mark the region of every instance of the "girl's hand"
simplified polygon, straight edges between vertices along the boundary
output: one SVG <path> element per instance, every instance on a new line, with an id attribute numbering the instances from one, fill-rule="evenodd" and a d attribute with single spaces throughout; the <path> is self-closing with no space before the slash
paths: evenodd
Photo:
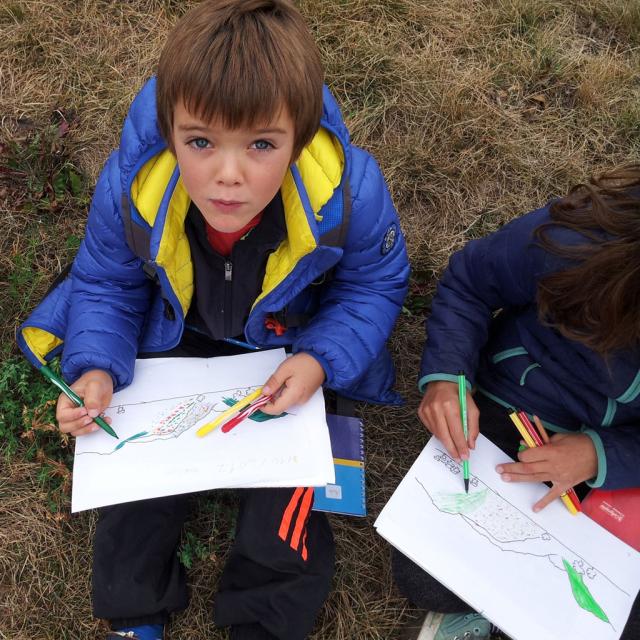
<path id="1" fill-rule="evenodd" d="M 418 416 L 427 429 L 441 441 L 451 456 L 458 462 L 469 458 L 469 449 L 474 449 L 479 432 L 479 411 L 470 393 L 467 391 L 468 444 L 465 439 L 461 420 L 458 393 L 458 385 L 452 382 L 442 381 L 435 381 L 428 384 L 418 411 Z"/>
<path id="2" fill-rule="evenodd" d="M 587 434 L 576 433 L 572 434 L 557 434 L 551 437 L 548 443 L 540 447 L 526 449 L 518 453 L 519 462 L 497 465 L 496 470 L 505 482 L 551 482 L 553 486 L 545 496 L 533 506 L 533 511 L 538 512 L 569 489 L 576 485 L 597 475 L 598 465 L 596 450 L 591 438 Z"/>
<path id="3" fill-rule="evenodd" d="M 282 363 L 265 384 L 263 388 L 263 395 L 273 394 L 273 399 L 261 409 L 262 412 L 273 415 L 279 415 L 295 404 L 304 404 L 324 382 L 325 376 L 324 370 L 318 361 L 313 356 L 302 352 L 292 356 Z"/>
<path id="4" fill-rule="evenodd" d="M 112 377 L 105 371 L 97 369 L 86 372 L 70 387 L 84 400 L 85 407 L 78 407 L 64 394 L 60 395 L 57 402 L 56 417 L 59 427 L 62 432 L 77 436 L 84 435 L 100 429 L 92 419 L 99 415 L 109 406 L 113 393 L 113 386 Z M 106 422 L 111 423 L 110 418 L 105 418 Z"/>

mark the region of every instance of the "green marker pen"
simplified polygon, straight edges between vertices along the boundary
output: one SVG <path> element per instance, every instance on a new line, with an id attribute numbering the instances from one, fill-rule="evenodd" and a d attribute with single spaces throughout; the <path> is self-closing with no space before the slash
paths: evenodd
<path id="1" fill-rule="evenodd" d="M 85 406 L 83 400 L 66 384 L 62 378 L 57 376 L 48 366 L 44 365 L 40 368 L 40 372 L 56 386 L 75 404 L 79 407 Z M 106 421 L 98 415 L 92 420 L 107 433 L 117 439 L 119 439 L 116 433 Z"/>
<path id="2" fill-rule="evenodd" d="M 460 410 L 463 429 L 465 439 L 468 443 L 468 421 L 466 395 L 466 381 L 464 372 L 460 372 L 458 375 L 458 387 Z M 469 492 L 469 460 L 463 460 L 463 473 L 465 492 Z"/>

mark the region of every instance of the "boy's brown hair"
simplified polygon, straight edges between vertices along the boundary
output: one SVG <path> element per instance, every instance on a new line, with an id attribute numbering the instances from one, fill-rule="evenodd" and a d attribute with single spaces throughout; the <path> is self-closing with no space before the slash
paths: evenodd
<path id="1" fill-rule="evenodd" d="M 542 278 L 539 283 L 537 295 L 538 309 L 542 321 L 554 327 L 562 334 L 587 346 L 605 356 L 619 349 L 640 347 L 640 163 L 612 170 L 584 184 L 576 185 L 568 196 L 553 203 L 550 210 L 552 221 L 540 227 L 536 232 L 537 238 L 544 249 L 567 260 L 570 267 Z M 569 246 L 561 245 L 548 234 L 555 227 L 563 227 L 574 231 L 585 237 L 585 242 Z"/>
<path id="2" fill-rule="evenodd" d="M 323 71 L 317 46 L 299 11 L 289 0 L 204 0 L 180 19 L 169 35 L 160 59 L 157 77 L 157 101 L 158 119 L 161 132 L 173 149 L 173 118 L 176 105 L 182 100 L 188 112 L 206 122 L 220 118 L 223 125 L 232 128 L 257 126 L 277 118 L 282 108 L 286 107 L 294 124 L 293 161 L 318 131 L 322 110 Z"/>

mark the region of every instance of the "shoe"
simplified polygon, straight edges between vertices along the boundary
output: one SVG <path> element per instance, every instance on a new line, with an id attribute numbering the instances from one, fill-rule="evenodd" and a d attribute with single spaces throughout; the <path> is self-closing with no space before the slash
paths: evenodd
<path id="1" fill-rule="evenodd" d="M 432 612 L 428 612 L 421 626 L 413 627 L 417 634 L 412 636 L 416 640 L 489 640 L 492 633 L 499 632 L 488 620 L 478 613 L 445 614 Z"/>
<path id="2" fill-rule="evenodd" d="M 120 640 L 123 638 L 127 638 L 130 640 L 163 640 L 164 634 L 164 625 L 160 624 L 153 625 L 143 625 L 114 630 L 110 631 L 106 636 L 106 640 Z"/>

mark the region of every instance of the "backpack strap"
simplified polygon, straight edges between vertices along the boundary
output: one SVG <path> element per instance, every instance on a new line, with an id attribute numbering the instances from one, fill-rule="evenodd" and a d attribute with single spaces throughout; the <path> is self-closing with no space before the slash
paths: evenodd
<path id="1" fill-rule="evenodd" d="M 123 192 L 121 198 L 121 212 L 124 228 L 126 241 L 131 251 L 143 261 L 142 267 L 144 274 L 158 286 L 160 285 L 157 275 L 157 268 L 155 263 L 151 260 L 150 245 L 151 229 L 143 227 L 133 222 L 131 215 L 131 211 L 130 202 L 127 194 Z M 160 286 L 164 306 L 164 314 L 167 319 L 171 320 L 175 320 L 175 312 L 169 300 Z"/>
<path id="2" fill-rule="evenodd" d="M 342 248 L 346 241 L 352 209 L 352 205 L 350 185 L 348 177 L 344 175 L 342 183 L 342 215 L 339 223 L 320 235 L 319 240 L 319 245 Z M 277 326 L 276 329 L 283 332 L 288 328 L 304 327 L 309 322 L 310 318 L 307 314 L 289 314 L 286 305 L 283 309 L 272 314 Z M 318 278 L 310 284 L 313 286 L 317 286 L 329 283 L 333 278 L 334 271 L 335 267 L 331 267 Z"/>
<path id="3" fill-rule="evenodd" d="M 131 210 L 129 198 L 127 194 L 123 192 L 121 198 L 121 212 L 127 244 L 134 254 L 147 262 L 151 261 L 150 248 L 150 229 L 143 228 L 139 225 L 134 223 L 131 216 Z"/>
<path id="4" fill-rule="evenodd" d="M 339 224 L 324 233 L 320 237 L 320 244 L 326 246 L 337 247 L 342 248 L 346 241 L 346 237 L 348 232 L 352 206 L 350 184 L 346 175 L 343 180 L 342 191 L 342 217 Z"/>

